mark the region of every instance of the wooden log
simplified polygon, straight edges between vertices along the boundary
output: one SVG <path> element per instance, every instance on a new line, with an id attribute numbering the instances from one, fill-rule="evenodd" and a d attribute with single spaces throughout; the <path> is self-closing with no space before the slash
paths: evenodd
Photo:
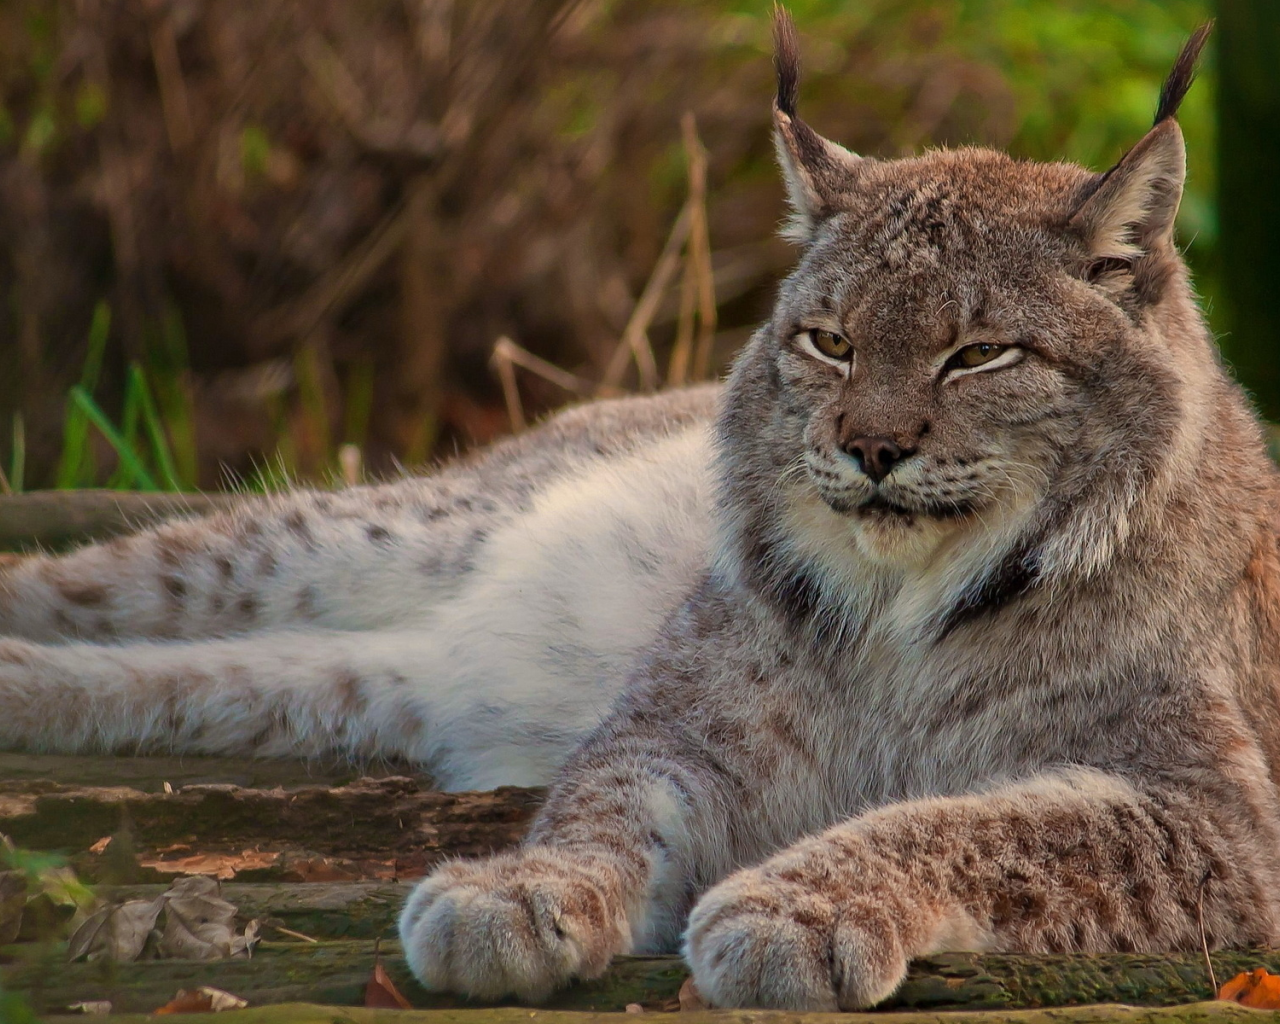
<path id="1" fill-rule="evenodd" d="M 90 540 L 101 539 L 132 531 L 171 518 L 197 516 L 253 500 L 250 494 L 146 493 L 97 490 L 38 491 L 17 495 L 0 496 L 0 551 L 24 552 L 38 550 L 59 550 Z"/>
<path id="2" fill-rule="evenodd" d="M 680 1013 L 680 1024 L 841 1024 L 937 1024 L 1278 1024 L 1280 1012 L 1250 1010 L 1233 1002 L 1205 1002 L 1174 1007 L 1136 1008 L 1120 1005 L 1095 1005 L 1057 1010 L 956 1012 L 944 1015 L 928 1012 L 902 1012 L 889 1018 L 879 1013 L 824 1014 L 781 1011 L 701 1011 Z M 307 1004 L 287 1004 L 225 1012 L 216 1018 L 218 1024 L 618 1024 L 633 1017 L 614 1013 L 577 1013 L 506 1008 L 442 1010 L 379 1010 L 360 1008 L 337 1008 Z M 110 1017 L 112 1024 L 154 1024 L 154 1017 L 128 1014 Z M 208 1015 L 176 1015 L 165 1018 L 173 1024 L 208 1024 Z M 45 1017 L 48 1023 L 70 1024 L 71 1017 Z"/>
<path id="3" fill-rule="evenodd" d="M 37 781 L 0 782 L 0 830 L 23 848 L 71 853 L 74 865 L 91 879 L 123 882 L 155 880 L 178 873 L 211 873 L 246 881 L 286 880 L 319 881 L 417 877 L 447 856 L 487 854 L 518 843 L 541 799 L 543 791 L 510 787 L 482 793 L 444 793 L 426 787 L 420 779 L 400 777 L 361 779 L 347 785 L 257 789 L 218 784 L 189 785 L 171 792 L 147 793 L 128 787 L 81 787 Z M 121 845 L 143 870 L 122 875 Z M 112 870 L 104 875 L 94 857 L 109 857 Z"/>
<path id="4" fill-rule="evenodd" d="M 344 785 L 365 777 L 377 778 L 408 776 L 427 786 L 430 777 L 407 764 L 377 762 L 365 765 L 319 759 L 241 758 L 188 755 L 65 755 L 0 752 L 0 785 L 12 792 L 31 782 L 50 782 L 78 788 L 99 786 L 126 787 L 146 793 L 163 793 L 166 783 L 173 788 L 199 784 L 228 784 L 251 789 L 291 788 Z"/>
<path id="5" fill-rule="evenodd" d="M 51 1013 L 79 1000 L 110 1000 L 120 1012 L 146 1012 L 165 1003 L 179 988 L 211 985 L 239 995 L 254 1005 L 301 1001 L 338 1005 L 359 1005 L 376 958 L 373 941 L 332 941 L 317 943 L 264 942 L 252 960 L 139 962 L 130 964 L 62 963 L 62 947 L 7 947 L 24 958 L 0 969 L 0 988 L 25 994 L 36 1013 Z M 1212 996 L 1203 958 L 1195 954 L 1086 956 L 1080 955 L 1039 956 L 954 953 L 937 955 L 914 962 L 902 989 L 882 1008 L 919 1011 L 1036 1008 L 1114 1002 L 1156 1006 L 1184 1004 Z M 601 979 L 577 984 L 553 995 L 546 1005 L 550 1010 L 617 1011 L 634 1002 L 650 1009 L 671 1008 L 688 971 L 677 957 L 625 957 L 617 960 Z M 452 995 L 426 992 L 412 978 L 394 942 L 381 943 L 382 962 L 395 983 L 415 1007 L 445 1009 L 478 1005 Z M 1280 973 L 1280 951 L 1215 952 L 1213 960 L 1220 981 L 1258 966 Z"/>

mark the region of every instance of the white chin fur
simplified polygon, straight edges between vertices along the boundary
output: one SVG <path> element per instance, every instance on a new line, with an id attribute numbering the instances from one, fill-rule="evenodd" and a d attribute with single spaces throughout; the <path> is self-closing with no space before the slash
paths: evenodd
<path id="1" fill-rule="evenodd" d="M 926 516 L 864 515 L 854 513 L 849 518 L 851 530 L 860 553 L 869 560 L 883 566 L 922 567 L 930 561 L 940 546 L 957 526 L 953 520 L 941 520 Z"/>

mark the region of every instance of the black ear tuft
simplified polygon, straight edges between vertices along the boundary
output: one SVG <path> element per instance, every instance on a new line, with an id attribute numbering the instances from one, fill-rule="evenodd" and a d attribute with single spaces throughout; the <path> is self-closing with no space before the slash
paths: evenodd
<path id="1" fill-rule="evenodd" d="M 1214 27 L 1214 21 L 1209 21 L 1197 29 L 1184 46 L 1167 78 L 1161 91 L 1154 123 L 1158 125 L 1165 120 L 1176 117 L 1178 108 L 1194 80 L 1202 51 Z"/>
<path id="2" fill-rule="evenodd" d="M 795 25 L 788 11 L 779 4 L 775 4 L 773 21 L 774 59 L 777 82 L 776 108 L 793 120 L 796 115 L 800 62 L 799 41 Z"/>

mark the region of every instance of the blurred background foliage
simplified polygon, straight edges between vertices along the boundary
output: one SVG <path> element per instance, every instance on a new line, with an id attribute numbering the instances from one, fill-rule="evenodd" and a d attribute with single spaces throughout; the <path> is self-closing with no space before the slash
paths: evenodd
<path id="1" fill-rule="evenodd" d="M 782 211 L 768 134 L 771 81 L 768 0 L 5 0 L 0 5 L 0 386 L 0 463 L 9 486 L 205 487 L 384 473 L 485 441 L 569 398 L 719 372 L 765 311 L 793 252 L 772 236 Z M 1069 159 L 1103 170 L 1148 129 L 1160 82 L 1189 31 L 1212 14 L 1210 0 L 790 0 L 804 43 L 803 115 L 820 131 L 862 152 L 893 157 L 933 145 L 991 144 L 1034 159 Z M 1213 59 L 1182 110 L 1192 166 L 1180 233 L 1219 331 L 1219 237 L 1216 204 Z"/>

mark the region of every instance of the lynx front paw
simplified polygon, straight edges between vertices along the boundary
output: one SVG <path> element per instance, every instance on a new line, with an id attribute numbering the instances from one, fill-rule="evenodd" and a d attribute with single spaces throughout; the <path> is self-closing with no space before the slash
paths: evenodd
<path id="1" fill-rule="evenodd" d="M 492 999 L 511 994 L 535 1003 L 576 977 L 594 977 L 603 972 L 612 957 L 630 947 L 627 923 L 619 903 L 606 890 L 607 871 L 594 861 L 576 862 L 572 854 L 548 849 L 536 849 L 475 862 L 456 862 L 443 866 L 417 886 L 402 911 L 399 927 L 404 953 L 414 973 L 427 988 Z"/>
<path id="2" fill-rule="evenodd" d="M 685 952 L 700 993 L 716 1007 L 754 1007 L 815 1011 L 853 1010 L 871 1006 L 891 995 L 906 974 L 907 962 L 897 930 L 889 916 L 869 901 L 837 904 L 816 889 L 783 880 L 759 870 L 740 871 L 708 892 L 693 911 L 688 927 Z"/>

